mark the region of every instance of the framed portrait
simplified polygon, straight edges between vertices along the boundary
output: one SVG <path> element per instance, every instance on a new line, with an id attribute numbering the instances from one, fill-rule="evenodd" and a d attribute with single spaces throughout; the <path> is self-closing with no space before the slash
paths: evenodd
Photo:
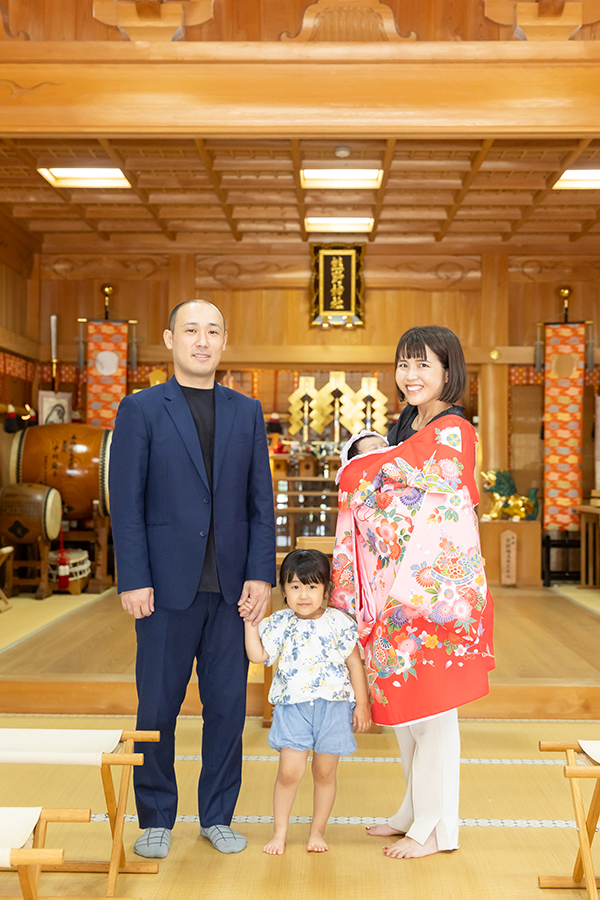
<path id="1" fill-rule="evenodd" d="M 65 392 L 38 391 L 38 421 L 40 425 L 51 424 L 58 424 L 71 423 L 72 419 L 72 394 Z"/>
<path id="2" fill-rule="evenodd" d="M 311 250 L 312 294 L 311 325 L 324 327 L 340 325 L 350 328 L 364 324 L 364 295 L 363 270 L 364 244 L 334 244 L 326 245 L 312 244 Z"/>

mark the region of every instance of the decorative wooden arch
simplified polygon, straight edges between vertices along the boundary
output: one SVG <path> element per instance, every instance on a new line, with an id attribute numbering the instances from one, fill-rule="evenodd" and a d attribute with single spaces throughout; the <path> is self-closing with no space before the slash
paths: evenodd
<path id="1" fill-rule="evenodd" d="M 280 37 L 280 41 L 306 42 L 310 41 L 327 42 L 400 42 L 417 40 L 417 35 L 413 31 L 405 38 L 398 33 L 393 11 L 385 4 L 379 0 L 318 0 L 305 10 L 300 31 L 294 38 L 286 31 Z"/>

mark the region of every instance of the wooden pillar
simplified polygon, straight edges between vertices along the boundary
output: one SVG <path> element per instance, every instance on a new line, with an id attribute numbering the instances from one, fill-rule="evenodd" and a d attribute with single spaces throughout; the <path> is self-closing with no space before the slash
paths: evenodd
<path id="1" fill-rule="evenodd" d="M 482 255 L 481 318 L 481 346 L 489 349 L 490 361 L 482 364 L 480 372 L 478 408 L 482 472 L 492 468 L 507 469 L 509 456 L 508 449 L 508 365 L 502 363 L 501 354 L 496 362 L 492 355 L 497 347 L 509 345 L 508 317 L 508 256 L 504 254 L 490 252 Z"/>
<path id="2" fill-rule="evenodd" d="M 182 302 L 196 298 L 195 281 L 195 254 L 189 253 L 187 254 L 171 254 L 169 261 L 169 311 Z"/>
<path id="3" fill-rule="evenodd" d="M 27 284 L 26 336 L 31 340 L 40 343 L 40 312 L 41 290 L 41 266 L 39 253 L 34 253 L 31 271 Z"/>

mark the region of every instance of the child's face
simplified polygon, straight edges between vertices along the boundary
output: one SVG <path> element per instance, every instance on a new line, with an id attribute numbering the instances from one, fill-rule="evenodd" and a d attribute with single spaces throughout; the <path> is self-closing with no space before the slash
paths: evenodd
<path id="1" fill-rule="evenodd" d="M 357 441 L 355 445 L 358 451 L 358 455 L 362 455 L 388 446 L 387 440 L 379 435 L 375 435 L 371 436 L 367 436 Z"/>
<path id="2" fill-rule="evenodd" d="M 325 597 L 326 587 L 322 582 L 304 584 L 295 576 L 286 583 L 283 589 L 285 599 L 290 609 L 301 619 L 316 619 L 322 617 L 324 610 L 322 606 Z"/>

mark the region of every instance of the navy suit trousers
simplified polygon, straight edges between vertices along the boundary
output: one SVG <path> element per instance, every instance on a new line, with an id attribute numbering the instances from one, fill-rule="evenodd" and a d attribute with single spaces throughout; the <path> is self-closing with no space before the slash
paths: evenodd
<path id="1" fill-rule="evenodd" d="M 201 825 L 230 824 L 241 785 L 242 739 L 245 717 L 248 662 L 244 646 L 244 627 L 237 605 L 228 605 L 219 593 L 198 592 L 190 608 L 179 610 L 157 608 L 151 616 L 136 620 L 137 648 L 136 676 L 138 693 L 137 728 L 141 730 L 160 730 L 161 742 L 138 744 L 135 751 L 144 753 L 144 766 L 134 768 L 134 785 L 140 827 L 173 827 L 176 819 L 178 794 L 174 768 L 174 740 L 176 721 L 195 662 L 197 671 L 200 697 L 203 706 L 202 765 L 198 788 L 198 808 Z"/>

